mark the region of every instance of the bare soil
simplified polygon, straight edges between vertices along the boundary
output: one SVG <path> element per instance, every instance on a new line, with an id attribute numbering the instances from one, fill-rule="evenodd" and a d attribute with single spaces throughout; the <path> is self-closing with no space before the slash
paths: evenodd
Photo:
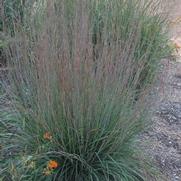
<path id="1" fill-rule="evenodd" d="M 153 93 L 157 97 L 153 98 L 154 102 L 152 109 L 152 118 L 153 124 L 150 130 L 145 132 L 141 139 L 143 143 L 145 149 L 149 156 L 151 156 L 156 163 L 161 172 L 165 176 L 160 181 L 181 181 L 181 48 L 179 48 L 175 51 L 176 53 L 176 57 L 162 60 L 161 65 L 161 69 L 157 78 L 156 84 Z M 181 38 L 181 0 L 170 0 L 166 6 L 169 10 L 170 31 L 169 34 L 170 39 L 172 38 L 176 39 Z"/>

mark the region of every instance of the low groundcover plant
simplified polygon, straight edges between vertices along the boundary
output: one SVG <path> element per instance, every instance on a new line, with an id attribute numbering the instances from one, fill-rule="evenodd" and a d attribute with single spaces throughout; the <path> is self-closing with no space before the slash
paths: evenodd
<path id="1" fill-rule="evenodd" d="M 111 1 L 103 0 L 57 0 L 53 1 L 47 0 L 30 9 L 25 10 L 23 24 L 16 24 L 15 35 L 10 41 L 6 54 L 10 70 L 7 76 L 7 81 L 2 84 L 5 90 L 8 101 L 8 105 L 2 107 L 0 114 L 1 118 L 0 122 L 1 156 L 1 174 L 3 179 L 29 181 L 51 180 L 70 181 L 140 181 L 149 180 L 150 173 L 147 164 L 139 153 L 136 143 L 135 138 L 145 127 L 147 118 L 147 104 L 146 97 L 150 89 L 151 78 L 155 73 L 155 68 L 161 58 L 166 55 L 165 40 L 162 33 L 163 19 L 153 11 L 153 4 L 139 0 L 115 0 Z"/>

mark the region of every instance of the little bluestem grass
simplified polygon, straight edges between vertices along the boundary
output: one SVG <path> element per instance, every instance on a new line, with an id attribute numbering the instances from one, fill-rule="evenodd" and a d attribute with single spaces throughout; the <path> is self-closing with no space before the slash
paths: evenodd
<path id="1" fill-rule="evenodd" d="M 151 3 L 137 0 L 115 0 L 111 1 L 103 0 L 92 0 L 88 1 L 78 0 L 56 0 L 54 1 L 39 1 L 33 9 L 27 9 L 24 13 L 23 25 L 17 24 L 14 37 L 6 50 L 10 70 L 8 76 L 8 84 L 3 84 L 10 102 L 6 111 L 2 108 L 0 124 L 2 144 L 2 176 L 7 179 L 27 181 L 51 180 L 68 181 L 144 181 L 149 180 L 152 176 L 148 168 L 148 164 L 141 155 L 139 150 L 136 146 L 136 136 L 142 132 L 147 124 L 147 116 L 148 110 L 146 96 L 150 90 L 150 84 L 160 59 L 167 55 L 166 38 L 162 31 L 165 23 L 159 14 L 154 14 L 156 10 Z"/>

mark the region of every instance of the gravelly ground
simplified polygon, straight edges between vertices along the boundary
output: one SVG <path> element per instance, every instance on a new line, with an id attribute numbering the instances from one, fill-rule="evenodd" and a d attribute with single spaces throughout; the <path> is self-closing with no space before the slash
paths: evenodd
<path id="1" fill-rule="evenodd" d="M 181 53 L 181 49 L 178 49 L 177 56 L 176 60 L 166 59 L 161 61 L 162 67 L 158 76 L 157 82 L 153 93 L 157 95 L 154 101 L 153 112 L 152 121 L 153 119 L 153 124 L 150 130 L 145 132 L 141 138 L 143 142 L 144 148 L 149 155 L 153 158 L 163 174 L 166 177 L 158 181 L 181 181 L 181 56 L 178 54 Z M 170 38 L 181 38 L 181 0 L 174 0 L 169 2 L 169 6 L 168 6 L 170 14 Z"/>
<path id="2" fill-rule="evenodd" d="M 181 181 L 181 88 L 178 86 L 177 88 L 178 83 L 181 83 L 181 63 L 173 62 L 169 60 L 163 60 L 162 62 L 163 68 L 159 75 L 157 84 L 155 88 L 155 93 L 156 91 L 157 96 L 154 103 L 152 121 L 153 119 L 153 124 L 150 130 L 144 133 L 142 139 L 144 143 L 144 147 L 149 155 L 155 160 L 161 171 L 166 177 L 164 181 Z"/>

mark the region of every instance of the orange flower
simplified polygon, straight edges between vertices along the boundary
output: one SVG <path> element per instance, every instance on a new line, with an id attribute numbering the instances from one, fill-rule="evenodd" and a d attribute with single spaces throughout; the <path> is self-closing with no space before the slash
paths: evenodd
<path id="1" fill-rule="evenodd" d="M 43 136 L 44 139 L 48 140 L 52 140 L 52 136 L 50 132 L 46 132 Z"/>
<path id="2" fill-rule="evenodd" d="M 57 162 L 54 160 L 50 160 L 48 163 L 47 168 L 51 170 L 54 169 L 56 169 L 58 166 L 58 162 Z"/>

